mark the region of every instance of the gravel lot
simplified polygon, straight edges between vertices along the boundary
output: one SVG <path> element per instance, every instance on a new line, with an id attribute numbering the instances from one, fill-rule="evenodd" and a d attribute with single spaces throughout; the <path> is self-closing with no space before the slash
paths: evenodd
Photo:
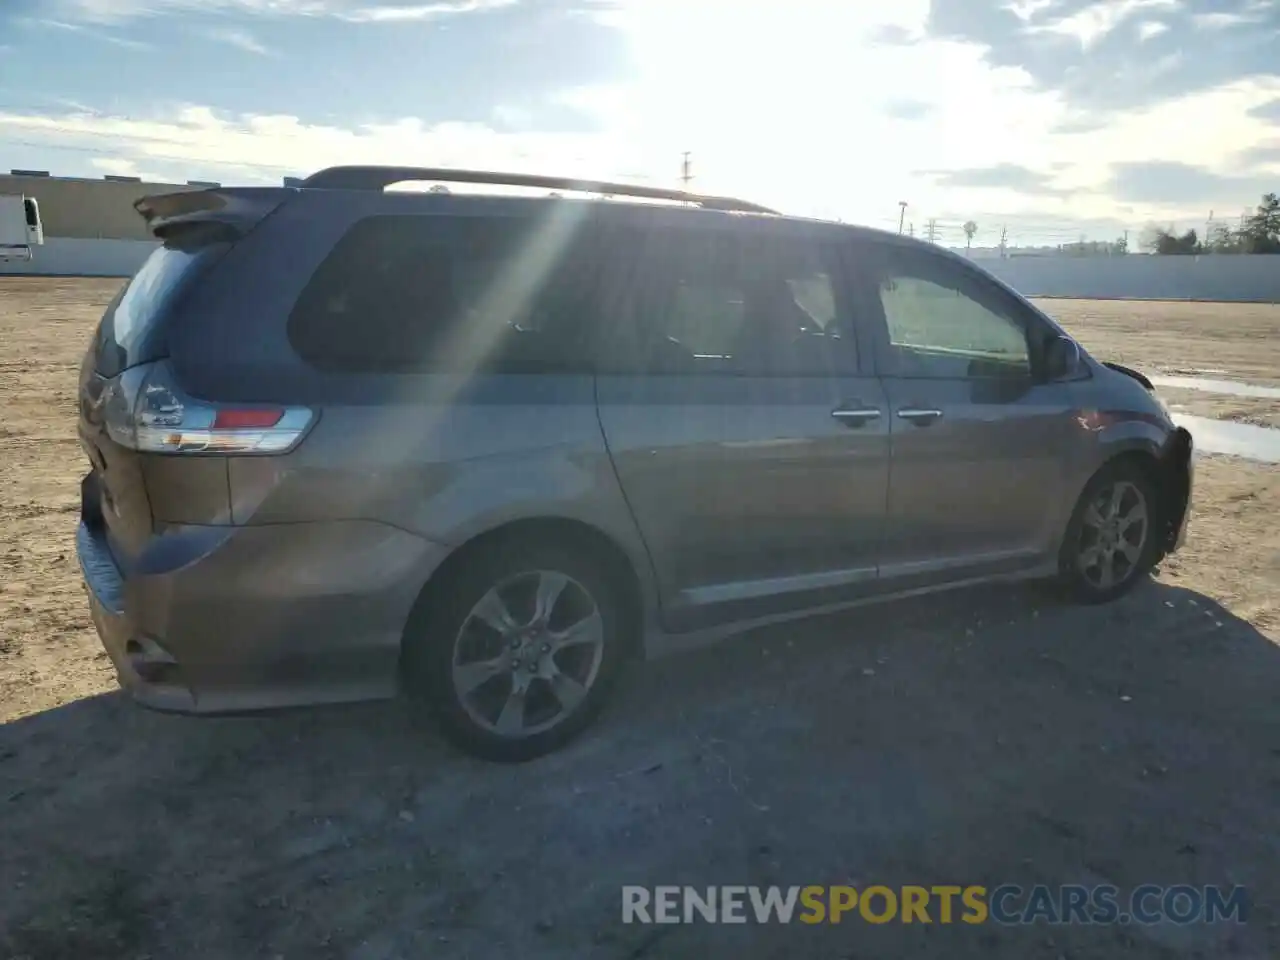
<path id="1" fill-rule="evenodd" d="M 215 721 L 142 712 L 121 698 L 88 623 L 71 543 L 82 457 L 73 438 L 74 365 L 115 282 L 0 278 L 0 544 L 0 935 L 0 958 L 507 957 L 695 958 L 988 957 L 1272 957 L 1280 954 L 1280 581 L 1280 469 L 1221 458 L 1200 460 L 1191 540 L 1150 585 L 1111 607 L 1071 609 L 1041 587 L 971 592 L 771 629 L 640 669 L 595 732 L 556 756 L 518 767 L 488 766 L 456 755 L 394 703 Z M 1249 923 L 1187 926 L 901 925 L 635 926 L 620 923 L 622 884 L 1116 884 L 1241 884 L 1249 887 Z M 1280 383 L 1280 308 L 1054 301 L 1047 305 L 1096 352 L 1155 372 L 1204 367 L 1256 382 Z"/>

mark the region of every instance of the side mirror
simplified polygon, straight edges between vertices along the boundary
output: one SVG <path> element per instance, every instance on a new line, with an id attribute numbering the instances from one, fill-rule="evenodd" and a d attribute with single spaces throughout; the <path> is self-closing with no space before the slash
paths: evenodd
<path id="1" fill-rule="evenodd" d="M 1083 362 L 1082 352 L 1076 341 L 1064 336 L 1053 336 L 1046 345 L 1044 356 L 1046 378 L 1050 381 L 1068 378 L 1078 370 Z"/>

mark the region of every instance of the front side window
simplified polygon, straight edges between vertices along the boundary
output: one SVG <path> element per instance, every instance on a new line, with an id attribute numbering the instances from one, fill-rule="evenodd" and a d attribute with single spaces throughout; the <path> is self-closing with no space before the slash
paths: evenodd
<path id="1" fill-rule="evenodd" d="M 893 364 L 900 375 L 946 378 L 1030 376 L 1031 368 L 1027 331 L 1011 309 L 981 285 L 974 283 L 959 266 L 937 257 L 898 257 L 877 272 L 878 294 L 884 312 Z"/>
<path id="2" fill-rule="evenodd" d="M 649 238 L 647 245 L 637 230 L 633 249 L 644 251 L 641 268 L 633 274 L 628 308 L 608 365 L 626 372 L 659 374 L 785 377 L 829 375 L 850 367 L 853 347 L 840 319 L 831 253 L 822 244 L 785 237 L 752 237 L 725 230 L 684 230 Z"/>

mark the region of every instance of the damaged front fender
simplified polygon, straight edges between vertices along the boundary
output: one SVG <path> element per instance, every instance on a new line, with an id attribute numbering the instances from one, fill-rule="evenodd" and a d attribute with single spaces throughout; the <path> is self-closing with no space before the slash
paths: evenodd
<path id="1" fill-rule="evenodd" d="M 1193 462 L 1193 441 L 1191 433 L 1183 427 L 1177 427 L 1171 433 L 1160 456 L 1162 480 L 1161 489 L 1164 523 L 1162 533 L 1161 552 L 1166 555 L 1177 551 L 1184 544 L 1190 517 L 1194 469 Z"/>

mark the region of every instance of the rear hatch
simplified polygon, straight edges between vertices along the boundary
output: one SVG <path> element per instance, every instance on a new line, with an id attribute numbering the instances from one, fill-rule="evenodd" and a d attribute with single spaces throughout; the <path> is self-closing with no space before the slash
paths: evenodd
<path id="1" fill-rule="evenodd" d="M 162 243 L 107 307 L 81 363 L 78 394 L 79 436 L 91 468 L 82 485 L 83 521 L 106 536 L 109 549 L 124 573 L 155 527 L 154 498 L 148 495 L 148 476 L 170 475 L 176 468 L 198 486 L 212 487 L 218 500 L 202 519 L 213 520 L 226 513 L 225 457 L 208 457 L 208 443 L 194 453 L 205 453 L 180 466 L 171 458 L 194 450 L 190 432 L 157 434 L 157 427 L 181 427 L 184 409 L 180 392 L 166 377 L 166 332 L 183 319 L 183 303 L 192 288 L 206 277 L 235 242 L 275 208 L 290 190 L 210 190 L 145 198 L 136 205 Z M 212 427 L 215 414 L 207 414 L 205 427 Z"/>

